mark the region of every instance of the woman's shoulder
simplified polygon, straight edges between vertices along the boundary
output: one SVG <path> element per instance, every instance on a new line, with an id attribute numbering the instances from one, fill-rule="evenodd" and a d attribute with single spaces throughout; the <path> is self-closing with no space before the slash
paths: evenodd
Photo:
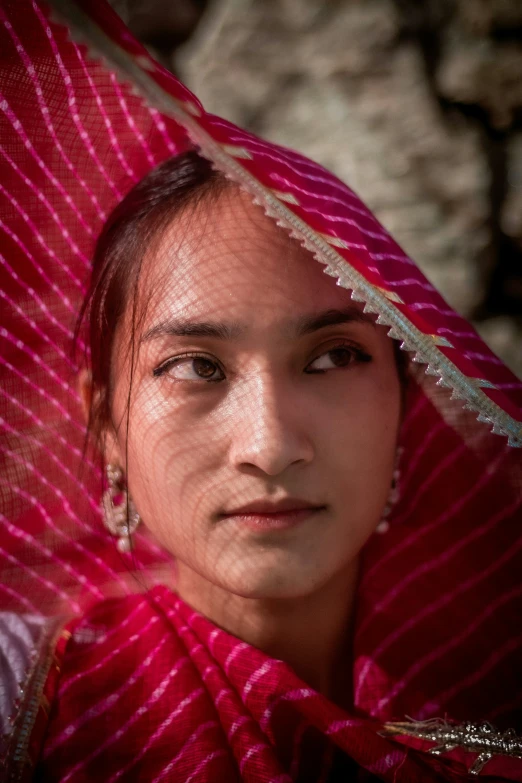
<path id="1" fill-rule="evenodd" d="M 60 679 L 53 702 L 38 771 L 39 778 L 48 781 L 59 780 L 71 771 L 81 767 L 88 779 L 100 779 L 101 771 L 106 775 L 108 759 L 114 749 L 115 775 L 117 770 L 116 762 L 133 754 L 153 725 L 155 729 L 168 719 L 175 705 L 182 703 L 198 683 L 178 630 L 181 619 L 173 602 L 158 601 L 158 591 L 153 590 L 145 594 L 104 602 L 92 608 L 73 628 L 62 663 Z M 120 743 L 120 731 L 125 725 L 125 736 Z M 156 722 L 150 723 L 151 710 Z M 183 671 L 180 677 L 175 676 L 178 670 Z"/>
<path id="2" fill-rule="evenodd" d="M 167 628 L 175 636 L 175 625 L 173 619 L 175 615 L 174 602 L 165 605 L 164 595 L 171 592 L 163 586 L 146 592 L 107 599 L 94 605 L 81 617 L 69 625 L 71 636 L 68 644 L 64 672 L 76 666 L 76 661 L 88 657 L 103 658 L 110 650 L 119 655 L 126 649 L 150 643 L 151 638 L 158 634 L 164 634 Z"/>
<path id="3" fill-rule="evenodd" d="M 99 693 L 112 688 L 114 683 L 125 678 L 137 659 L 153 643 L 159 627 L 164 627 L 168 618 L 162 617 L 153 592 L 145 595 L 137 594 L 107 599 L 91 607 L 81 616 L 48 617 L 4 611 L 0 613 L 0 659 L 2 663 L 0 679 L 0 775 L 2 779 L 30 780 L 54 716 L 62 711 L 58 706 L 76 701 L 79 710 L 91 700 L 93 692 Z"/>
<path id="4" fill-rule="evenodd" d="M 57 695 L 61 703 L 67 702 L 71 699 L 78 704 L 89 702 L 92 697 L 93 685 L 98 693 L 107 688 L 112 689 L 117 682 L 124 681 L 136 664 L 136 660 L 142 658 L 167 633 L 172 640 L 177 640 L 172 610 L 167 611 L 157 599 L 157 589 L 143 593 L 110 598 L 92 606 L 82 617 L 76 619 L 67 626 L 70 636 L 61 665 L 60 681 Z"/>

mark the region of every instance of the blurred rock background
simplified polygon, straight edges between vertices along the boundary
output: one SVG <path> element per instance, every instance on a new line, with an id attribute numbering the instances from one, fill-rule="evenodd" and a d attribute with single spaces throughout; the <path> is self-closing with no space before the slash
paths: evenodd
<path id="1" fill-rule="evenodd" d="M 330 168 L 356 190 L 452 305 L 472 321 L 491 347 L 522 378 L 522 2 L 518 0 L 113 0 L 113 6 L 145 45 L 199 96 L 206 108 L 278 143 L 292 146 Z"/>

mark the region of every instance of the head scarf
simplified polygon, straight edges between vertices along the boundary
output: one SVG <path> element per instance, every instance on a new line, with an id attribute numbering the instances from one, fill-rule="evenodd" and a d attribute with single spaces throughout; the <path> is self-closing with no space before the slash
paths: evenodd
<path id="1" fill-rule="evenodd" d="M 5 610 L 32 617 L 82 613 L 105 598 L 115 598 L 129 615 L 127 631 L 114 635 L 115 650 L 140 629 L 137 571 L 149 587 L 169 581 L 170 557 L 142 530 L 132 561 L 119 554 L 100 520 L 100 466 L 85 445 L 85 430 L 76 387 L 76 367 L 71 347 L 76 317 L 87 285 L 94 243 L 111 209 L 155 164 L 193 147 L 245 191 L 315 256 L 329 274 L 384 325 L 408 354 L 411 378 L 400 440 L 400 494 L 384 534 L 376 533 L 365 547 L 357 595 L 354 646 L 354 714 L 348 715 L 305 686 L 290 670 L 216 628 L 157 586 L 151 594 L 177 629 L 168 644 L 181 646 L 192 662 L 190 677 L 205 691 L 206 709 L 188 703 L 182 723 L 153 710 L 143 744 L 161 729 L 164 754 L 173 746 L 170 732 L 192 744 L 176 780 L 320 780 L 339 747 L 378 780 L 461 779 L 477 754 L 448 742 L 443 761 L 410 749 L 428 750 L 436 745 L 397 727 L 394 741 L 379 736 L 384 723 L 413 720 L 427 731 L 433 719 L 490 721 L 501 730 L 522 727 L 522 666 L 521 503 L 522 385 L 485 345 L 468 323 L 452 310 L 357 197 L 329 172 L 297 153 L 266 142 L 205 111 L 197 99 L 138 44 L 112 10 L 101 2 L 53 0 L 53 10 L 38 0 L 3 0 L 0 11 L 0 115 L 1 343 L 2 517 L 0 602 Z M 522 761 L 513 753 L 498 751 L 483 773 L 522 781 Z M 86 779 L 87 759 L 98 741 L 95 729 L 70 751 L 76 759 L 63 779 Z M 111 758 L 111 780 L 136 774 L 110 747 L 95 757 L 103 771 Z M 202 738 L 192 734 L 219 714 L 219 725 Z M 304 762 L 304 749 L 314 744 L 319 767 Z M 160 771 L 138 779 L 169 778 L 167 755 Z M 167 690 L 158 669 L 150 688 Z M 135 694 L 122 712 L 141 707 Z M 230 698 L 219 708 L 220 693 L 226 688 Z"/>

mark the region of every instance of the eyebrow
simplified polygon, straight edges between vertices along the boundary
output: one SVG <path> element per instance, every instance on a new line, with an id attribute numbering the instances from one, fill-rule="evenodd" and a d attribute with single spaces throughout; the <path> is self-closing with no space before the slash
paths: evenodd
<path id="1" fill-rule="evenodd" d="M 351 306 L 343 309 L 331 309 L 315 314 L 298 319 L 296 326 L 296 336 L 303 336 L 327 327 L 349 323 L 365 323 L 375 327 L 375 317 L 354 306 Z"/>
<path id="2" fill-rule="evenodd" d="M 195 321 L 180 319 L 170 319 L 154 326 L 141 337 L 140 342 L 146 342 L 161 337 L 167 337 L 171 336 L 201 338 L 213 338 L 223 340 L 229 340 L 236 339 L 247 331 L 247 327 L 239 323 L 231 323 L 207 321 Z M 297 338 L 320 330 L 326 327 L 351 323 L 362 323 L 375 326 L 375 318 L 354 306 L 341 309 L 332 309 L 300 317 L 289 326 L 289 332 Z"/>
<path id="3" fill-rule="evenodd" d="M 141 337 L 140 342 L 146 342 L 161 337 L 177 336 L 182 337 L 197 337 L 201 338 L 208 337 L 224 340 L 229 340 L 239 337 L 244 330 L 242 326 L 238 324 L 229 324 L 218 322 L 199 322 L 180 319 L 172 319 L 160 323 L 150 329 Z"/>

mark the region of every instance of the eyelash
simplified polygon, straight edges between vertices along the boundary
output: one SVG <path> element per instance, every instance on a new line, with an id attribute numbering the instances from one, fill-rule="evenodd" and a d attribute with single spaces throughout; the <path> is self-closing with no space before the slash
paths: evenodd
<path id="1" fill-rule="evenodd" d="M 308 364 L 311 364 L 315 361 L 323 356 L 338 350 L 346 350 L 350 352 L 353 358 L 348 365 L 335 368 L 338 369 L 349 369 L 353 364 L 366 363 L 370 362 L 372 360 L 372 356 L 362 349 L 351 343 L 342 342 L 331 347 L 317 356 Z M 328 370 L 308 370 L 304 369 L 307 374 L 324 374 L 330 371 Z"/>
<path id="2" fill-rule="evenodd" d="M 220 364 L 213 358 L 203 353 L 191 352 L 167 360 L 158 367 L 154 369 L 152 373 L 154 377 L 162 377 L 173 367 L 187 359 L 205 359 L 215 365 L 221 372 L 225 376 L 224 371 Z M 341 343 L 330 348 L 317 356 L 311 361 L 307 367 L 315 361 L 325 355 L 335 351 L 344 349 L 350 351 L 354 358 L 344 367 L 342 366 L 335 369 L 348 369 L 355 363 L 369 363 L 372 359 L 370 354 L 354 345 L 349 343 Z M 308 374 L 325 374 L 330 370 L 307 370 L 306 367 L 304 371 Z M 226 378 L 210 379 L 201 378 L 208 383 L 218 383 Z"/>
<path id="3" fill-rule="evenodd" d="M 202 353 L 190 352 L 167 360 L 158 367 L 153 370 L 153 377 L 160 377 L 164 375 L 173 367 L 187 359 L 204 359 L 215 365 L 224 375 L 224 371 L 218 362 L 213 358 Z M 216 379 L 207 379 L 202 378 L 202 380 L 206 380 L 207 383 L 215 383 L 223 380 L 222 378 Z"/>

